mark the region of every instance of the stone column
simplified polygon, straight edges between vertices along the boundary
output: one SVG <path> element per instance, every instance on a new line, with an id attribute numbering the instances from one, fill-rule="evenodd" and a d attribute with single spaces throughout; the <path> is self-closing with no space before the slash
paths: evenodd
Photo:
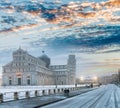
<path id="1" fill-rule="evenodd" d="M 27 98 L 31 98 L 30 97 L 29 91 L 26 91 L 25 93 L 25 97 Z"/>
<path id="2" fill-rule="evenodd" d="M 3 100 L 3 94 L 0 94 L 0 101 L 2 104 Z"/>
<path id="3" fill-rule="evenodd" d="M 14 100 L 18 100 L 18 92 L 14 92 Z"/>

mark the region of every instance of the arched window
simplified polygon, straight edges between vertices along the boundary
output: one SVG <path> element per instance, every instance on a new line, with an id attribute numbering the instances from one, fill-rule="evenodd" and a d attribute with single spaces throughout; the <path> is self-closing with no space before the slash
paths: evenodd
<path id="1" fill-rule="evenodd" d="M 30 85 L 30 76 L 27 76 L 27 85 Z"/>
<path id="2" fill-rule="evenodd" d="M 12 85 L 12 79 L 13 78 L 9 77 L 9 85 Z"/>

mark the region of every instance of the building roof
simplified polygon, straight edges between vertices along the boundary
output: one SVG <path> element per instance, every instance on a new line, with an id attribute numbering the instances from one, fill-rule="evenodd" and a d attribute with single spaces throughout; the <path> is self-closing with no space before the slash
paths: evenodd
<path id="1" fill-rule="evenodd" d="M 19 49 L 18 49 L 12 53 L 15 53 L 13 54 L 18 53 L 27 53 L 27 51 L 23 50 L 20 46 Z"/>

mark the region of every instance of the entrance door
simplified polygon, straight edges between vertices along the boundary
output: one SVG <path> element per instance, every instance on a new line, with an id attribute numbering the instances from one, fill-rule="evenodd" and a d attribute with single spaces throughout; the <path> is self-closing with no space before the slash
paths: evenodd
<path id="1" fill-rule="evenodd" d="M 27 79 L 27 84 L 30 85 L 30 79 Z"/>
<path id="2" fill-rule="evenodd" d="M 18 85 L 21 85 L 21 78 L 18 78 Z"/>
<path id="3" fill-rule="evenodd" d="M 9 80 L 9 85 L 12 85 L 12 80 Z"/>

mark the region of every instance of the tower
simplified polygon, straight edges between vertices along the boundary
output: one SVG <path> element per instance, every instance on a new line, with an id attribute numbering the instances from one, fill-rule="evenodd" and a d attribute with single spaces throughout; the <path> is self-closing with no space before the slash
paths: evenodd
<path id="1" fill-rule="evenodd" d="M 76 76 L 76 60 L 75 55 L 69 55 L 68 62 L 67 60 L 68 72 L 68 84 L 75 84 Z"/>

